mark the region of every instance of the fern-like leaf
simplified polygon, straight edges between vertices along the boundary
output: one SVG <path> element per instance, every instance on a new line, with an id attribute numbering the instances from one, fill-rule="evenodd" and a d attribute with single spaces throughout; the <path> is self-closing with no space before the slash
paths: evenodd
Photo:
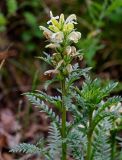
<path id="1" fill-rule="evenodd" d="M 53 157 L 51 158 L 56 159 L 56 157 L 60 157 L 61 155 L 61 145 L 62 143 L 60 130 L 59 129 L 55 123 L 52 123 L 49 129 L 48 143 L 48 147 L 47 147 L 49 151 L 50 157 Z"/>
<path id="2" fill-rule="evenodd" d="M 55 114 L 55 112 L 53 112 L 52 108 L 49 108 L 43 101 L 39 101 L 41 100 L 34 95 L 32 95 L 29 93 L 24 94 L 27 96 L 31 103 L 35 105 L 39 108 L 41 109 L 41 111 L 45 112 L 49 117 L 59 125 L 60 120 L 58 115 Z"/>
<path id="3" fill-rule="evenodd" d="M 40 153 L 43 151 L 39 150 L 41 149 L 36 146 L 32 144 L 31 144 L 22 143 L 18 145 L 11 149 L 10 152 L 16 152 L 17 154 L 17 152 L 31 154 L 36 153 Z"/>
<path id="4" fill-rule="evenodd" d="M 94 145 L 93 150 L 93 160 L 110 160 L 111 158 L 111 146 L 109 142 L 109 137 L 110 133 L 109 132 L 112 126 L 111 121 L 109 119 L 105 119 L 100 125 L 99 124 L 95 130 L 94 136 L 93 147 Z"/>

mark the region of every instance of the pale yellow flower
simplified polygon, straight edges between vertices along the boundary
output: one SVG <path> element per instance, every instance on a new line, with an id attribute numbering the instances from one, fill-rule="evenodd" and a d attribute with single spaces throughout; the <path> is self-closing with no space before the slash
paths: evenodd
<path id="1" fill-rule="evenodd" d="M 59 23 L 61 27 L 63 25 L 65 20 L 64 19 L 64 14 L 61 14 L 59 19 Z"/>
<path id="2" fill-rule="evenodd" d="M 71 54 L 71 49 L 72 51 L 71 46 L 67 46 L 66 49 L 66 54 L 69 55 Z"/>
<path id="3" fill-rule="evenodd" d="M 74 28 L 74 24 L 72 23 L 67 23 L 69 24 L 64 24 L 63 29 L 64 32 L 69 32 L 70 33 Z"/>
<path id="4" fill-rule="evenodd" d="M 66 51 L 67 55 L 74 56 L 76 56 L 78 54 L 80 53 L 77 53 L 77 51 L 75 47 L 73 46 L 67 46 Z"/>
<path id="5" fill-rule="evenodd" d="M 52 37 L 53 32 L 50 31 L 50 30 L 43 26 L 38 27 L 42 30 L 43 30 L 43 33 L 46 38 L 49 39 Z"/>
<path id="6" fill-rule="evenodd" d="M 59 43 L 63 42 L 64 36 L 63 32 L 59 31 L 61 32 L 59 32 L 52 34 L 52 37 L 51 38 L 52 42 Z"/>
<path id="7" fill-rule="evenodd" d="M 58 27 L 53 25 L 49 25 L 49 27 L 48 27 L 51 31 L 55 32 L 59 32 L 60 31 Z"/>
<path id="8" fill-rule="evenodd" d="M 77 55 L 77 52 L 75 47 L 73 46 L 71 46 L 71 55 L 73 56 Z"/>
<path id="9" fill-rule="evenodd" d="M 68 37 L 69 40 L 74 42 L 75 43 L 79 42 L 78 41 L 81 37 L 81 33 L 76 31 L 74 31 L 70 33 Z"/>

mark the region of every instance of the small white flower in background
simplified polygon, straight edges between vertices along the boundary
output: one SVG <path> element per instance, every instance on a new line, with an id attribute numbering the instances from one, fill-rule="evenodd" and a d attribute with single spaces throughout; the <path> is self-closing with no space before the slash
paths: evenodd
<path id="1" fill-rule="evenodd" d="M 80 128 L 85 128 L 85 126 L 81 124 L 77 126 Z"/>
<path id="2" fill-rule="evenodd" d="M 117 113 L 119 109 L 119 113 L 122 113 L 122 104 L 120 102 L 115 105 L 112 105 L 110 108 L 111 113 L 113 111 L 117 111 Z"/>
<path id="3" fill-rule="evenodd" d="M 68 37 L 69 40 L 74 42 L 75 43 L 79 42 L 78 41 L 81 37 L 81 33 L 76 31 L 74 31 L 70 33 Z"/>

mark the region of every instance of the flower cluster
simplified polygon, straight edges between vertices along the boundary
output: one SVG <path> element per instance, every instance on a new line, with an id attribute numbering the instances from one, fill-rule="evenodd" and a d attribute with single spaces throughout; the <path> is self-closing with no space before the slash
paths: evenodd
<path id="1" fill-rule="evenodd" d="M 40 29 L 43 30 L 43 33 L 46 38 L 49 42 L 49 44 L 45 47 L 47 48 L 51 48 L 55 50 L 55 51 L 52 56 L 52 63 L 55 68 L 54 70 L 50 70 L 45 72 L 45 74 L 55 73 L 55 74 L 59 73 L 68 74 L 72 71 L 72 67 L 71 62 L 74 57 L 77 57 L 82 58 L 82 56 L 80 52 L 76 50 L 75 46 L 70 45 L 73 43 L 77 43 L 78 41 L 81 37 L 81 33 L 77 31 L 76 30 L 74 27 L 75 24 L 77 24 L 76 20 L 76 15 L 74 14 L 70 15 L 65 21 L 64 14 L 62 14 L 59 16 L 54 17 L 51 11 L 50 14 L 51 19 L 47 22 L 48 26 L 47 28 L 43 26 L 40 26 Z"/>

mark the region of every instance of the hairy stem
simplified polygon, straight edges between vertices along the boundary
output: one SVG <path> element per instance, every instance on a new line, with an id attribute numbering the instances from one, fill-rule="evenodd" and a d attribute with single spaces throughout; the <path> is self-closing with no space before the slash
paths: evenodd
<path id="1" fill-rule="evenodd" d="M 92 147 L 92 132 L 93 134 L 92 127 L 92 112 L 90 112 L 89 115 L 89 130 L 87 136 L 88 143 L 87 144 L 87 151 L 86 160 L 90 160 L 91 159 Z"/>
<path id="2" fill-rule="evenodd" d="M 64 102 L 64 97 L 66 93 L 65 86 L 65 80 L 66 79 L 62 80 L 61 84 L 62 94 L 62 130 L 61 128 L 62 134 L 62 139 L 64 140 L 66 137 L 66 110 Z M 66 153 L 67 147 L 66 142 L 62 142 L 62 160 L 66 160 Z"/>

